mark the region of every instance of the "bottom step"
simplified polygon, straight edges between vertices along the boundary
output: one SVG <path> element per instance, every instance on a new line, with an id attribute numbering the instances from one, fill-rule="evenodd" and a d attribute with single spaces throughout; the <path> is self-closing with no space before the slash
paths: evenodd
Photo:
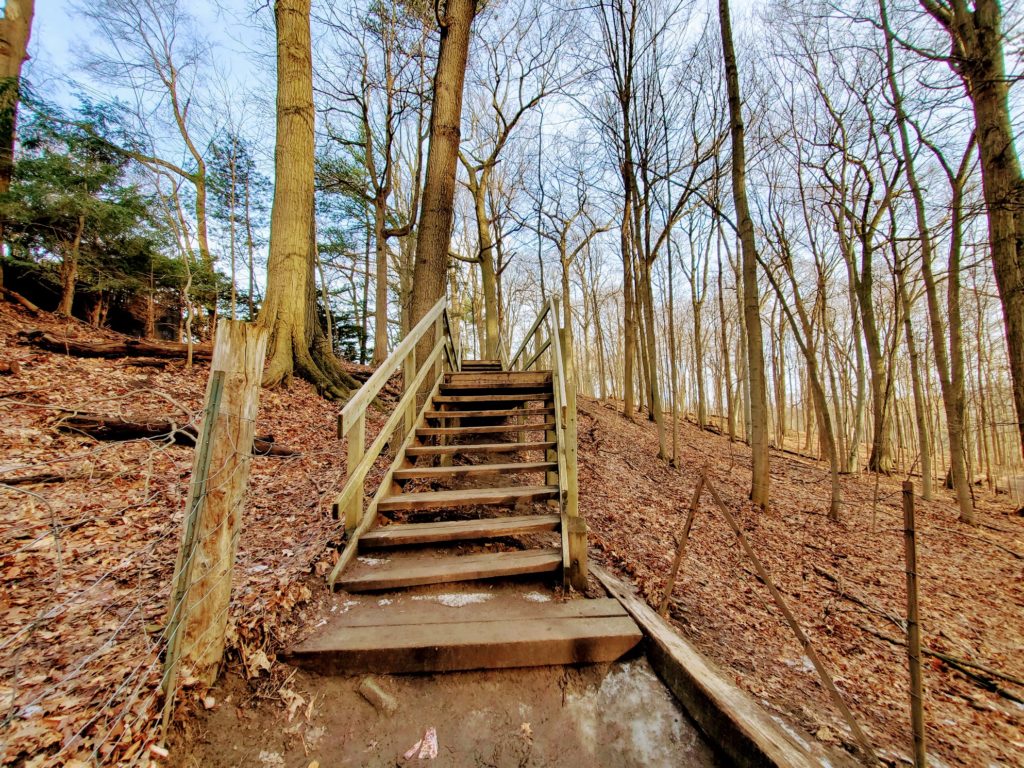
<path id="1" fill-rule="evenodd" d="M 616 599 L 584 599 L 561 602 L 530 603 L 522 599 L 498 599 L 488 604 L 451 608 L 436 604 L 398 602 L 354 618 L 339 616 L 320 632 L 286 654 L 289 662 L 327 674 L 410 673 L 606 662 L 615 661 L 641 641 L 641 632 Z"/>
<path id="2" fill-rule="evenodd" d="M 336 583 L 336 587 L 351 592 L 375 591 L 424 585 L 553 572 L 562 568 L 562 553 L 559 547 L 469 555 L 431 556 L 420 558 L 397 556 L 381 565 L 368 565 L 361 563 L 343 573 Z"/>

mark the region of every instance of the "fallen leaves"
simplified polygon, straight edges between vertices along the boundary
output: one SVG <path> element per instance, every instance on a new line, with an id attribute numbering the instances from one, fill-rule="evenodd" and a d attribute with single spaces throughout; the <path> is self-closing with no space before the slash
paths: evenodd
<path id="1" fill-rule="evenodd" d="M 628 576 L 652 605 L 658 604 L 698 475 L 704 466 L 834 677 L 842 694 L 879 751 L 893 757 L 910 755 L 909 694 L 905 650 L 878 639 L 861 627 L 873 624 L 894 636 L 899 632 L 885 616 L 902 616 L 905 610 L 900 478 L 879 478 L 877 503 L 873 475 L 842 476 L 844 503 L 841 524 L 827 522 L 828 466 L 775 452 L 772 457 L 772 507 L 756 511 L 747 501 L 750 453 L 746 447 L 682 422 L 680 426 L 680 470 L 655 460 L 658 438 L 653 423 L 624 420 L 611 405 L 580 398 L 580 505 L 589 525 L 592 555 Z M 682 632 L 760 701 L 826 742 L 848 745 L 853 739 L 813 673 L 808 673 L 799 646 L 719 515 L 705 499 L 699 509 L 670 606 L 670 618 Z M 1007 502 L 979 496 L 981 518 L 997 527 L 985 529 L 985 536 L 1001 546 L 978 540 L 973 529 L 960 530 L 952 498 L 940 492 L 934 502 L 917 501 L 922 622 L 926 644 L 1022 678 L 1021 629 L 1024 625 L 1024 588 L 1018 560 L 1005 549 L 1021 551 L 1024 521 L 1007 513 Z M 951 765 L 1015 764 L 1023 717 L 1022 710 L 941 663 L 929 662 L 925 681 L 929 752 Z"/>
<path id="2" fill-rule="evenodd" d="M 158 369 L 121 366 L 115 361 L 72 357 L 16 345 L 15 336 L 25 323 L 20 310 L 0 301 L 0 351 L 21 363 L 22 375 L 4 377 L 0 401 L 0 739 L 0 764 L 59 765 L 118 763 L 153 755 L 162 701 L 160 687 L 169 587 L 178 547 L 192 461 L 192 448 L 160 440 L 99 443 L 83 434 L 56 430 L 55 415 L 68 411 L 120 413 L 181 411 L 184 426 L 200 412 L 209 370 L 204 364 L 188 369 L 176 361 Z M 276 651 L 301 620 L 313 593 L 304 581 L 329 568 L 328 542 L 339 534 L 329 506 L 345 475 L 345 457 L 333 430 L 337 408 L 300 381 L 288 389 L 263 394 L 257 430 L 303 449 L 302 457 L 254 457 L 235 567 L 227 642 L 229 658 L 239 658 L 258 686 L 270 684 L 277 668 Z M 119 340 L 115 334 L 40 313 L 32 326 L 86 342 Z M 185 671 L 183 700 L 207 708 L 211 699 Z M 384 422 L 371 413 L 368 431 L 372 434 Z"/>

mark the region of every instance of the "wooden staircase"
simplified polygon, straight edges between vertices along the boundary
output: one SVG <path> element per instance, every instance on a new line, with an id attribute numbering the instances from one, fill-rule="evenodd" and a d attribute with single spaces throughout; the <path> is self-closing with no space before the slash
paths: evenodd
<path id="1" fill-rule="evenodd" d="M 578 513 L 575 468 L 575 401 L 571 391 L 571 355 L 567 361 L 555 326 L 557 306 L 549 301 L 510 364 L 501 359 L 461 360 L 454 344 L 443 305 L 439 303 L 344 408 L 338 432 L 349 441 L 349 478 L 335 505 L 337 518 L 344 519 L 349 536 L 329 583 L 348 594 L 340 614 L 289 654 L 297 664 L 336 671 L 408 672 L 603 661 L 614 660 L 638 643 L 641 634 L 616 601 L 584 599 L 568 589 L 586 590 L 586 527 Z M 365 410 L 403 359 L 407 387 L 392 416 L 368 449 L 365 445 Z M 364 484 L 368 472 L 396 429 L 405 436 L 375 494 L 364 508 Z M 424 365 L 416 366 L 415 345 L 430 327 L 435 328 L 435 347 Z M 377 604 L 360 611 L 348 611 L 363 593 Z M 428 369 L 434 374 L 433 388 L 417 409 L 417 392 L 429 388 Z M 546 320 L 548 338 L 540 337 Z"/>
<path id="2" fill-rule="evenodd" d="M 358 550 L 390 551 L 386 566 L 356 562 L 335 581 L 335 586 L 351 592 L 555 572 L 563 567 L 560 542 L 561 516 L 548 508 L 548 501 L 556 506 L 559 493 L 555 440 L 521 441 L 523 434 L 542 438 L 554 432 L 552 378 L 550 373 L 503 372 L 496 361 L 464 361 L 460 372 L 446 373 L 439 390 L 440 402 L 433 398 L 425 414 L 426 425 L 415 430 L 414 442 L 423 447 L 459 448 L 460 453 L 409 455 L 392 477 L 397 490 L 384 496 L 376 507 L 384 524 L 360 536 Z M 483 551 L 468 544 L 529 535 L 535 540 L 545 538 L 539 534 L 548 534 L 546 547 L 541 542 L 522 550 Z M 517 401 L 489 399 L 507 395 L 511 389 L 516 392 Z M 427 463 L 436 456 L 449 461 L 438 466 Z M 422 549 L 429 546 L 435 548 L 427 556 Z M 479 442 L 504 438 L 503 443 Z"/>

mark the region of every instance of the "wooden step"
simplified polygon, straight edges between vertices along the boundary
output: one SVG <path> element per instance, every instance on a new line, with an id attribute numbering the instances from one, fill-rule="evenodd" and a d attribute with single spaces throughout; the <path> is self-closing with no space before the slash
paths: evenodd
<path id="1" fill-rule="evenodd" d="M 556 441 L 534 441 L 532 442 L 509 442 L 449 445 L 440 446 L 436 445 L 410 446 L 406 449 L 406 456 L 458 455 L 475 454 L 479 453 L 490 454 L 512 453 L 522 451 L 554 449 L 556 445 Z"/>
<path id="2" fill-rule="evenodd" d="M 512 417 L 538 415 L 554 415 L 554 408 L 542 407 L 538 408 L 517 408 L 507 409 L 473 410 L 428 411 L 424 414 L 426 418 L 436 420 L 450 418 L 479 418 Z"/>
<path id="3" fill-rule="evenodd" d="M 561 602 L 530 602 L 521 598 L 513 601 L 499 597 L 486 603 L 464 607 L 451 607 L 429 602 L 408 602 L 400 597 L 388 605 L 359 615 L 357 611 L 332 617 L 330 623 L 285 655 L 294 664 L 326 674 L 413 673 L 604 662 L 613 662 L 641 642 L 641 632 L 615 599 L 584 599 Z"/>
<path id="4" fill-rule="evenodd" d="M 430 523 L 408 523 L 394 524 L 372 530 L 362 535 L 359 540 L 360 549 L 379 549 L 411 545 L 477 540 L 558 530 L 560 523 L 560 515 L 523 515 L 517 516 L 472 520 L 449 521 Z"/>
<path id="5" fill-rule="evenodd" d="M 562 553 L 560 547 L 509 552 L 499 552 L 460 556 L 454 555 L 404 562 L 405 558 L 396 557 L 385 565 L 373 567 L 357 567 L 343 573 L 336 583 L 337 587 L 350 592 L 375 591 L 425 585 L 545 573 L 562 570 Z"/>
<path id="6" fill-rule="evenodd" d="M 550 372 L 471 372 L 463 373 L 445 373 L 445 379 L 442 385 L 442 392 L 464 389 L 477 390 L 494 390 L 499 393 L 508 390 L 550 388 L 552 378 Z"/>
<path id="7" fill-rule="evenodd" d="M 407 480 L 420 478 L 443 479 L 468 475 L 495 473 L 500 474 L 511 474 L 535 471 L 553 471 L 557 469 L 557 462 L 539 461 L 532 462 L 486 463 L 433 467 L 414 467 L 396 470 L 393 477 L 397 480 Z"/>
<path id="8" fill-rule="evenodd" d="M 502 364 L 500 360 L 479 359 L 481 360 L 462 360 L 461 371 L 467 371 L 486 370 L 491 371 L 493 370 L 502 371 Z"/>
<path id="9" fill-rule="evenodd" d="M 550 429 L 554 429 L 555 423 L 546 421 L 539 423 L 494 425 L 479 426 L 441 427 L 424 427 L 416 430 L 417 436 L 455 436 L 475 434 L 493 434 L 507 432 L 527 432 L 546 431 Z"/>
<path id="10" fill-rule="evenodd" d="M 556 497 L 558 492 L 557 486 L 512 486 L 514 487 L 466 489 L 397 494 L 385 497 L 379 504 L 378 509 L 382 512 L 395 511 L 440 509 L 482 505 L 489 506 L 501 506 L 514 505 L 521 502 L 538 501 Z"/>
<path id="11" fill-rule="evenodd" d="M 438 395 L 434 399 L 434 403 L 440 403 L 460 405 L 464 404 L 522 402 L 545 401 L 553 399 L 551 389 L 532 394 L 503 394 L 499 393 L 489 394 Z"/>

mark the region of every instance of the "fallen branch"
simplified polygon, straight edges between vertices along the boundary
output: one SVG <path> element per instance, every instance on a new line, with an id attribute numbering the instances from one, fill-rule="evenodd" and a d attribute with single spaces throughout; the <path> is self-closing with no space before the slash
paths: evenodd
<path id="1" fill-rule="evenodd" d="M 23 296 L 5 287 L 0 286 L 0 294 L 6 299 L 21 306 L 32 314 L 37 314 L 41 311 L 39 307 Z"/>
<path id="2" fill-rule="evenodd" d="M 98 473 L 80 471 L 67 473 L 45 472 L 10 477 L 6 476 L 0 477 L 0 483 L 11 486 L 18 485 L 49 484 L 59 483 L 82 479 L 93 479 L 98 477 L 105 476 Z"/>
<path id="3" fill-rule="evenodd" d="M 59 337 L 41 330 L 19 331 L 18 336 L 24 343 L 54 352 L 83 357 L 95 357 L 108 358 L 131 357 L 184 358 L 188 355 L 189 345 L 184 343 L 165 341 L 155 341 L 127 338 L 122 341 L 101 341 L 91 342 Z M 192 344 L 193 359 L 209 360 L 212 355 L 212 347 L 207 344 Z"/>
<path id="4" fill-rule="evenodd" d="M 181 422 L 170 416 L 162 415 L 142 415 L 129 419 L 114 415 L 66 412 L 58 421 L 56 426 L 61 429 L 82 433 L 99 440 L 123 440 L 168 438 L 178 444 L 194 446 L 199 435 L 195 425 Z M 299 455 L 298 451 L 279 445 L 274 440 L 273 435 L 254 437 L 253 451 L 254 455 L 287 457 Z"/>
<path id="5" fill-rule="evenodd" d="M 979 683 L 986 689 L 1017 703 L 1024 704 L 1024 700 L 1013 693 L 1002 688 L 991 678 L 997 678 L 1024 687 L 1024 680 L 1012 676 L 994 669 L 990 667 L 946 654 L 924 646 L 921 648 L 923 654 L 937 659 Z M 860 629 L 880 639 L 897 646 L 905 647 L 905 641 L 890 637 L 872 627 L 865 625 L 859 625 Z"/>
<path id="6" fill-rule="evenodd" d="M 906 627 L 902 619 L 850 591 L 847 587 L 840 582 L 839 578 L 816 565 L 811 565 L 814 572 L 836 586 L 835 592 L 838 596 L 864 608 L 872 613 L 888 620 L 902 631 L 906 632 Z"/>

